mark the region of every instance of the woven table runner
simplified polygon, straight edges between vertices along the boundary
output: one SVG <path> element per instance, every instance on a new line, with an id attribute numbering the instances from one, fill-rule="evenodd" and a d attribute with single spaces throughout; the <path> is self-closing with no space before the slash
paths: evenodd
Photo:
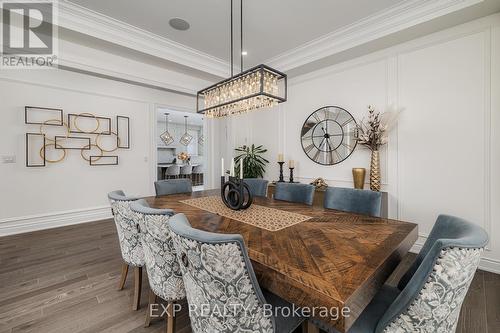
<path id="1" fill-rule="evenodd" d="M 209 196 L 207 197 L 195 198 L 181 201 L 182 203 L 226 217 L 245 223 L 264 229 L 271 231 L 277 231 L 305 221 L 311 218 L 311 217 L 295 213 L 253 204 L 246 210 L 235 211 L 225 206 L 222 200 L 219 196 Z"/>

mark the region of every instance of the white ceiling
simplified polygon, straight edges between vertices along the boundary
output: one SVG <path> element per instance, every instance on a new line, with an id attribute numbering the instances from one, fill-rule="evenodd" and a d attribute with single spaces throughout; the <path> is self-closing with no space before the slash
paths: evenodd
<path id="1" fill-rule="evenodd" d="M 403 2 L 402 0 L 320 0 L 311 1 L 301 0 L 246 0 L 242 2 L 244 7 L 244 49 L 249 52 L 244 61 L 248 66 L 257 64 L 346 26 Z M 151 0 L 69 0 L 73 3 L 166 38 L 202 52 L 227 61 L 229 57 L 229 0 L 169 0 L 165 1 Z M 191 26 L 188 31 L 178 31 L 170 27 L 168 21 L 176 17 L 187 20 Z M 235 34 L 236 46 L 239 50 L 239 0 L 234 0 L 235 12 Z M 239 52 L 235 52 L 235 56 L 239 61 Z"/>

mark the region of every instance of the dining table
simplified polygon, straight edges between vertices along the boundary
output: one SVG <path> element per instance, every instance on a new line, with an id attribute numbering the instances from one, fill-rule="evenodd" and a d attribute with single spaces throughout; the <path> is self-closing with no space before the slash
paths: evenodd
<path id="1" fill-rule="evenodd" d="M 418 228 L 417 224 L 392 219 L 374 217 L 273 199 L 265 197 L 253 197 L 252 207 L 265 209 L 269 212 L 299 214 L 307 219 L 301 222 L 276 230 L 240 221 L 238 214 L 246 214 L 236 211 L 230 214 L 220 214 L 209 208 L 195 207 L 188 200 L 207 198 L 220 201 L 220 190 L 208 190 L 189 193 L 145 198 L 152 208 L 171 208 L 177 213 L 184 213 L 193 227 L 210 232 L 242 235 L 260 286 L 297 306 L 314 309 L 349 309 L 339 316 L 325 316 L 315 313 L 315 318 L 332 326 L 340 332 L 347 332 L 416 241 L 418 236 Z"/>

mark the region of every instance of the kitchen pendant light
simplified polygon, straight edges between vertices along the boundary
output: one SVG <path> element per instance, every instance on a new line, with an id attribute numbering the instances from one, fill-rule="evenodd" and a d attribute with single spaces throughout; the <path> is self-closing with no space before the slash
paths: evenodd
<path id="1" fill-rule="evenodd" d="M 204 89 L 197 93 L 197 112 L 204 114 L 210 118 L 216 118 L 238 114 L 262 108 L 271 107 L 287 100 L 287 75 L 263 64 L 256 66 L 243 72 L 243 0 L 240 0 L 240 25 L 241 29 L 240 34 L 240 73 L 233 76 L 233 0 L 230 0 L 231 4 L 231 39 L 230 46 L 231 52 L 230 57 L 231 73 L 231 77 Z"/>
<path id="2" fill-rule="evenodd" d="M 188 135 L 187 124 L 187 120 L 188 116 L 184 116 L 185 120 L 185 132 L 180 139 L 180 143 L 184 145 L 184 146 L 188 146 L 192 140 L 193 138 L 189 133 Z"/>
<path id="3" fill-rule="evenodd" d="M 169 120 L 168 119 L 169 113 L 165 113 L 166 119 L 165 132 L 160 135 L 160 137 L 164 144 L 168 146 L 169 145 L 174 142 L 174 139 L 168 130 L 168 124 Z"/>

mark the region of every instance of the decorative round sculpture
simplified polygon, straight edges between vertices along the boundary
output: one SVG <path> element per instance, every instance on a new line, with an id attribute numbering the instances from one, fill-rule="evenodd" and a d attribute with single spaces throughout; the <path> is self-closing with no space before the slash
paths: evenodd
<path id="1" fill-rule="evenodd" d="M 65 149 L 59 145 L 57 145 L 57 148 L 55 143 L 49 143 L 42 146 L 42 148 L 40 150 L 40 157 L 48 163 L 57 163 L 63 160 L 66 156 L 66 149 Z M 62 150 L 62 156 L 58 159 L 51 160 L 46 158 L 45 153 L 46 155 L 46 148 L 52 146 L 58 150 Z"/>
<path id="2" fill-rule="evenodd" d="M 120 144 L 120 140 L 116 132 L 111 131 L 111 135 L 117 136 L 116 137 L 116 146 L 112 149 L 105 149 L 99 144 L 99 140 L 102 134 L 103 133 L 99 133 L 96 137 L 95 141 L 95 145 L 103 152 L 113 152 L 117 150 L 119 148 Z"/>
<path id="3" fill-rule="evenodd" d="M 87 146 L 86 146 L 81 149 L 81 156 L 85 161 L 90 162 L 90 157 L 86 157 L 84 153 L 86 150 L 90 150 L 88 148 L 92 149 L 93 147 L 97 148 L 100 152 L 97 158 L 94 159 L 94 161 L 96 161 L 100 160 L 103 156 L 103 150 L 98 146 L 94 144 L 90 144 L 90 148 L 88 144 Z"/>
<path id="4" fill-rule="evenodd" d="M 44 135 L 46 140 L 50 142 L 55 142 L 55 139 L 53 139 L 49 138 L 47 134 L 44 131 L 44 127 L 48 125 L 51 126 L 61 123 L 61 120 L 55 119 L 45 120 L 41 125 L 40 123 L 39 134 Z M 65 131 L 65 137 L 69 137 L 70 135 L 70 131 L 69 127 L 66 122 L 62 121 L 62 125 L 55 125 L 64 127 Z"/>
<path id="5" fill-rule="evenodd" d="M 100 126 L 100 122 L 99 121 L 95 115 L 90 113 L 80 113 L 74 118 L 73 123 L 74 128 L 76 128 L 79 132 L 89 134 L 96 134 Z M 91 131 L 86 131 L 82 129 L 78 126 L 77 121 L 80 117 L 94 118 L 96 123 L 96 128 Z"/>
<path id="6" fill-rule="evenodd" d="M 355 136 L 357 125 L 352 115 L 344 109 L 336 106 L 325 106 L 313 112 L 305 121 L 301 130 L 301 144 L 306 155 L 313 161 L 322 165 L 335 165 L 347 159 L 353 152 L 357 144 L 356 136 Z"/>
<path id="7" fill-rule="evenodd" d="M 242 210 L 249 208 L 252 203 L 253 199 L 251 192 L 247 184 L 241 179 L 230 177 L 229 181 L 225 182 L 225 177 L 221 177 L 221 196 L 222 200 L 227 207 L 233 210 Z"/>

